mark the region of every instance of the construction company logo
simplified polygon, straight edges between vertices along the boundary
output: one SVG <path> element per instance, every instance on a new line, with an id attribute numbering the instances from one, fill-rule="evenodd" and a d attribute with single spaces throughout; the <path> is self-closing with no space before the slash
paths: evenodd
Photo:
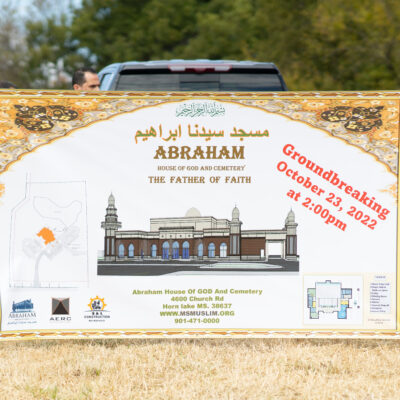
<path id="1" fill-rule="evenodd" d="M 52 298 L 52 309 L 51 311 L 52 315 L 50 319 L 51 322 L 67 322 L 71 321 L 70 310 L 70 298 Z"/>
<path id="2" fill-rule="evenodd" d="M 9 315 L 8 325 L 17 324 L 30 324 L 37 323 L 36 314 L 34 309 L 34 305 L 30 298 L 22 301 L 18 302 L 13 301 L 12 310 Z"/>
<path id="3" fill-rule="evenodd" d="M 105 308 L 107 305 L 104 300 L 104 298 L 99 298 L 101 297 L 97 296 L 94 298 L 90 298 L 90 302 L 86 305 L 90 308 L 87 311 L 86 309 L 84 318 L 89 321 L 92 322 L 104 322 L 105 320 L 110 318 L 110 311 L 106 310 Z"/>

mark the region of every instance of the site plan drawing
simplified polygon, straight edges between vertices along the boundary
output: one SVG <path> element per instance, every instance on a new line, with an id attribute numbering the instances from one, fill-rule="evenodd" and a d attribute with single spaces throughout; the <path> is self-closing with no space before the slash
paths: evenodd
<path id="1" fill-rule="evenodd" d="M 87 281 L 87 235 L 85 182 L 26 182 L 26 197 L 13 210 L 11 220 L 10 267 L 10 287 L 75 287 L 79 286 Z"/>

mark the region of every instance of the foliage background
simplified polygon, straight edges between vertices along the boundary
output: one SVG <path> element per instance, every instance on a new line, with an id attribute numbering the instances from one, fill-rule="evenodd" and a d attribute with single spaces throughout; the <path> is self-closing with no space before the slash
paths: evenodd
<path id="1" fill-rule="evenodd" d="M 132 60 L 140 61 L 166 59 L 226 59 L 268 61 L 273 62 L 278 66 L 291 90 L 394 90 L 399 88 L 400 73 L 400 2 L 394 0 L 265 0 L 84 0 L 80 2 L 68 0 L 33 0 L 23 19 L 16 1 L 2 0 L 0 8 L 0 52 L 3 61 L 0 65 L 0 80 L 12 80 L 19 88 L 70 88 L 70 75 L 75 68 L 86 65 L 99 69 L 111 63 Z"/>

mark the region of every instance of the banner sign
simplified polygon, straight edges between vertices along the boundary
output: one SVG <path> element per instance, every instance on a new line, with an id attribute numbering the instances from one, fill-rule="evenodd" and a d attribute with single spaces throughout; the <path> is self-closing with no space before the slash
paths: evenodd
<path id="1" fill-rule="evenodd" d="M 398 256 L 398 172 L 399 92 L 325 93 L 103 93 L 12 91 L 0 90 L 0 230 L 1 324 L 0 339 L 82 337 L 278 337 L 396 337 L 399 333 Z"/>

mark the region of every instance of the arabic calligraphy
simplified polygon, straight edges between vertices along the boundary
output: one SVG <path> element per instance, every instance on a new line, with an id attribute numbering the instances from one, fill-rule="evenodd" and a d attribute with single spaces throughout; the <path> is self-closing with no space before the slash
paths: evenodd
<path id="1" fill-rule="evenodd" d="M 224 132 L 225 131 L 221 130 L 217 132 L 216 130 L 213 131 L 210 129 L 207 130 L 204 126 L 199 130 L 199 128 L 198 124 L 195 124 L 194 127 L 195 128 L 192 132 L 192 128 L 190 124 L 188 126 L 188 133 L 189 137 L 200 137 L 205 138 L 206 141 L 208 141 L 213 137 L 222 137 L 224 136 Z"/>
<path id="2" fill-rule="evenodd" d="M 184 103 L 178 106 L 176 110 L 176 117 L 194 117 L 209 116 L 213 117 L 225 115 L 225 109 L 223 105 L 219 103 L 215 102 L 204 102 L 200 103 L 196 102 L 189 103 Z"/>
<path id="3" fill-rule="evenodd" d="M 182 137 L 182 127 L 180 123 L 176 129 L 163 129 L 161 123 L 157 128 L 151 127 L 143 131 L 141 130 L 137 130 L 135 136 L 135 143 L 138 143 L 138 139 L 145 141 L 152 137 L 156 138 L 157 137 L 164 141 L 174 141 L 178 138 Z M 213 130 L 204 126 L 200 126 L 197 124 L 192 125 L 188 123 L 186 132 L 183 132 L 192 138 L 202 138 L 208 141 L 214 138 L 220 138 L 225 136 L 225 130 Z M 269 130 L 254 130 L 247 131 L 241 128 L 233 127 L 232 132 L 227 132 L 227 136 L 234 138 L 239 138 L 241 141 L 245 138 L 254 138 L 269 137 Z"/>
<path id="4" fill-rule="evenodd" d="M 230 134 L 231 137 L 237 137 L 241 139 L 239 140 L 243 140 L 243 138 L 250 137 L 269 137 L 269 133 L 268 130 L 264 130 L 262 133 L 261 130 L 258 130 L 254 132 L 252 131 L 247 132 L 242 129 L 237 129 L 235 126 Z"/>

